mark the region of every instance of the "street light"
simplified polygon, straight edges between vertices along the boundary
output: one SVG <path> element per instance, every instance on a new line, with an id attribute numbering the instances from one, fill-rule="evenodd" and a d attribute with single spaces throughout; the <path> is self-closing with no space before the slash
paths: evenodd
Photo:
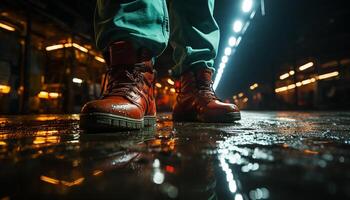
<path id="1" fill-rule="evenodd" d="M 227 56 L 231 55 L 232 49 L 230 47 L 226 47 L 228 48 L 225 48 L 224 54 Z"/>
<path id="2" fill-rule="evenodd" d="M 223 56 L 222 59 L 222 63 L 227 63 L 228 59 L 228 57 L 227 56 Z"/>
<path id="3" fill-rule="evenodd" d="M 229 46 L 232 47 L 236 45 L 236 38 L 232 36 L 232 37 L 229 38 Z"/>
<path id="4" fill-rule="evenodd" d="M 233 31 L 237 33 L 238 33 L 242 30 L 243 26 L 243 24 L 240 20 L 236 20 L 233 25 Z"/>
<path id="5" fill-rule="evenodd" d="M 253 1 L 251 0 L 244 0 L 242 4 L 242 11 L 246 13 L 250 11 L 251 10 L 253 5 Z"/>

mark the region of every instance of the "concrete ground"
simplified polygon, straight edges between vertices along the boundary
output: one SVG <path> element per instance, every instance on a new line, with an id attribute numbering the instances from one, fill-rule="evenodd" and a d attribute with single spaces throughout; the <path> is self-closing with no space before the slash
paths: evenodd
<path id="1" fill-rule="evenodd" d="M 120 199 L 281 199 L 350 199 L 350 112 L 243 112 L 241 121 L 231 124 L 173 123 L 169 114 L 160 114 L 156 128 L 141 131 L 88 134 L 81 131 L 78 124 L 79 115 L 56 115 L 10 116 L 0 117 L 0 199 L 103 199 L 107 198 Z"/>

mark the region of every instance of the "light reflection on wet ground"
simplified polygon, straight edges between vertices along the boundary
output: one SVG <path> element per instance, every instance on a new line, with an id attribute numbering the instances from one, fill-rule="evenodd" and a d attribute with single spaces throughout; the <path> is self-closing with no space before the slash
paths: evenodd
<path id="1" fill-rule="evenodd" d="M 79 115 L 53 115 L 0 117 L 0 199 L 28 199 L 32 197 L 66 199 L 88 198 L 93 199 L 115 198 L 142 199 L 317 199 L 350 199 L 350 113 L 318 112 L 243 112 L 241 121 L 233 124 L 172 123 L 169 114 L 160 114 L 156 129 L 130 132 L 87 134 L 80 130 L 78 124 Z"/>

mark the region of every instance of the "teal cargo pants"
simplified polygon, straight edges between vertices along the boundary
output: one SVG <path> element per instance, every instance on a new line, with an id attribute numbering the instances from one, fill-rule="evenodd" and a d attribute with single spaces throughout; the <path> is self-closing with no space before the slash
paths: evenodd
<path id="1" fill-rule="evenodd" d="M 188 70 L 193 70 L 199 67 L 205 67 L 214 70 L 214 60 L 217 54 L 220 34 L 219 28 L 213 16 L 214 0 L 171 0 L 169 5 L 170 11 L 170 21 L 168 15 L 166 0 L 98 0 L 95 15 L 95 31 L 97 47 L 103 51 L 113 42 L 126 39 L 132 41 L 135 46 L 144 47 L 150 50 L 155 57 L 160 55 L 164 50 L 168 44 L 170 34 L 170 43 L 174 49 L 173 57 L 176 64 L 172 71 L 175 78 Z"/>

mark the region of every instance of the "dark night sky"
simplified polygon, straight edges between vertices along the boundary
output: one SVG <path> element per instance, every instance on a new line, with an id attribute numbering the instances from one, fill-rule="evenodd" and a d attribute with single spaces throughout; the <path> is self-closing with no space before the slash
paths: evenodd
<path id="1" fill-rule="evenodd" d="M 331 55 L 333 50 L 337 50 L 341 44 L 330 44 L 325 42 L 331 39 L 334 34 L 339 35 L 349 35 L 349 29 L 347 25 L 347 21 L 344 16 L 349 16 L 349 8 L 346 4 L 346 1 L 306 0 L 295 0 L 291 1 L 283 0 L 265 0 L 266 15 L 262 18 L 260 8 L 244 36 L 242 41 L 239 46 L 235 55 L 231 56 L 227 64 L 222 78 L 217 90 L 218 95 L 223 98 L 228 98 L 241 91 L 246 91 L 249 86 L 255 82 L 268 84 L 272 84 L 273 77 L 283 63 L 292 63 L 296 60 L 323 54 Z M 232 23 L 240 11 L 236 12 L 241 0 L 222 0 L 217 1 L 215 14 L 221 30 L 221 37 L 220 48 L 216 65 L 220 63 L 222 55 L 231 31 Z"/>

